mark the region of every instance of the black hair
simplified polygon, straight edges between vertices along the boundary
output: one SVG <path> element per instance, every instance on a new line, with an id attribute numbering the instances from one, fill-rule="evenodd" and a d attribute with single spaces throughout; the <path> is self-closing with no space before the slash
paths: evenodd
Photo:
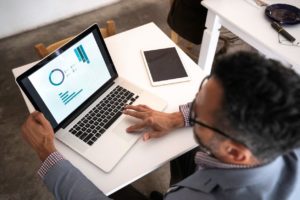
<path id="1" fill-rule="evenodd" d="M 246 145 L 259 160 L 267 162 L 276 158 L 276 157 L 300 146 L 300 78 L 298 74 L 291 69 L 286 67 L 279 62 L 271 59 L 267 59 L 263 56 L 257 53 L 243 52 L 238 52 L 217 58 L 214 63 L 212 74 L 220 83 L 224 91 L 222 111 L 225 122 L 220 124 L 229 124 L 226 128 L 236 139 Z"/>

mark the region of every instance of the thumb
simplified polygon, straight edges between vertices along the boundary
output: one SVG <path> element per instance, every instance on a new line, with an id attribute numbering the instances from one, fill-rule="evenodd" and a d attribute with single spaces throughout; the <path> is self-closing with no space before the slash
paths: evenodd
<path id="1" fill-rule="evenodd" d="M 158 138 L 162 136 L 164 134 L 162 132 L 158 131 L 150 131 L 152 132 L 147 132 L 143 134 L 143 141 L 146 141 L 152 138 Z"/>
<path id="2" fill-rule="evenodd" d="M 43 113 L 39 112 L 35 112 L 32 117 L 33 117 L 34 120 L 41 125 L 48 125 L 49 122 L 48 121 L 45 117 Z"/>

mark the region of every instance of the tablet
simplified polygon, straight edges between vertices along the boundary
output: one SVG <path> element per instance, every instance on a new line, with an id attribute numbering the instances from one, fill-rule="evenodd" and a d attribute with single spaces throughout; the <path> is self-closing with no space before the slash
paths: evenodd
<path id="1" fill-rule="evenodd" d="M 157 86 L 161 85 L 187 81 L 191 80 L 186 70 L 180 59 L 175 47 L 170 47 L 168 48 L 158 49 L 146 50 L 142 50 L 142 55 L 145 65 L 150 81 L 153 86 Z"/>

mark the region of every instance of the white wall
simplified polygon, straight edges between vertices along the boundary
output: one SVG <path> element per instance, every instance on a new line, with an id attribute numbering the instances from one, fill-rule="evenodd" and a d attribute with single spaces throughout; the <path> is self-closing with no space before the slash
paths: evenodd
<path id="1" fill-rule="evenodd" d="M 118 1 L 119 0 L 0 0 L 0 38 L 6 37 L 15 34 L 28 30 L 32 29 L 69 17 L 92 10 Z"/>

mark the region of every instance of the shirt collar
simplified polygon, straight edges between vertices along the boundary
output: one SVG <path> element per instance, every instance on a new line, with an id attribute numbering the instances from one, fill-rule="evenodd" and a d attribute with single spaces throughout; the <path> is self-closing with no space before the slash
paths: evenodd
<path id="1" fill-rule="evenodd" d="M 244 165 L 230 164 L 222 162 L 215 158 L 202 151 L 198 151 L 195 156 L 195 162 L 199 170 L 204 169 L 214 169 L 212 168 L 219 169 L 244 169 L 249 168 L 256 167 L 256 165 Z"/>

